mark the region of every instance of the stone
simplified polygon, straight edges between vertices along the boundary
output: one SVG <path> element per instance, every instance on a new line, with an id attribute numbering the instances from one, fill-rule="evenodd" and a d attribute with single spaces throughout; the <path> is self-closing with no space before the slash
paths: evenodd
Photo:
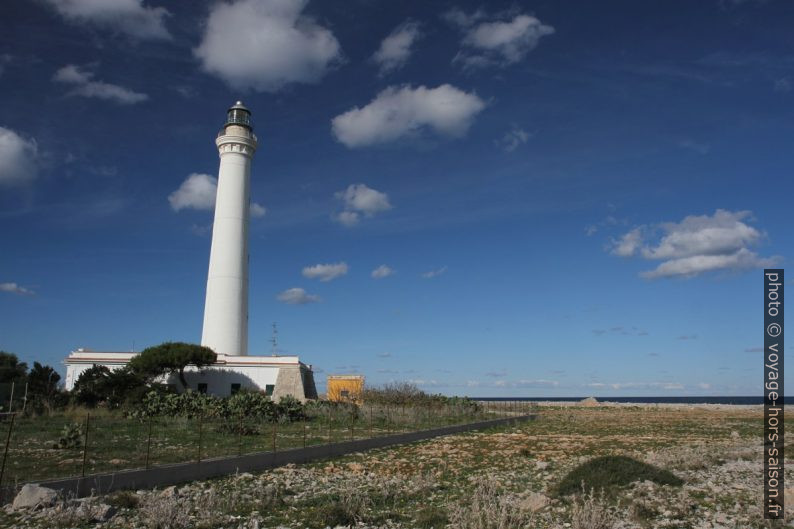
<path id="1" fill-rule="evenodd" d="M 545 461 L 536 461 L 535 464 L 535 468 L 538 470 L 544 470 L 549 467 L 549 463 Z"/>
<path id="2" fill-rule="evenodd" d="M 171 498 L 176 496 L 177 494 L 176 486 L 173 486 L 173 485 L 166 488 L 161 491 L 160 496 L 166 498 Z"/>
<path id="3" fill-rule="evenodd" d="M 586 407 L 593 407 L 598 406 L 599 402 L 598 401 L 595 397 L 588 397 L 580 401 L 580 405 Z"/>
<path id="4" fill-rule="evenodd" d="M 53 506 L 57 498 L 57 493 L 55 490 L 35 484 L 25 484 L 13 501 L 12 506 L 12 510 L 33 509 L 40 507 L 48 507 Z"/>
<path id="5" fill-rule="evenodd" d="M 85 502 L 80 507 L 83 517 L 98 522 L 105 522 L 111 519 L 116 513 L 116 509 L 110 505 L 99 503 L 100 504 Z"/>
<path id="6" fill-rule="evenodd" d="M 359 473 L 364 471 L 364 467 L 365 466 L 360 463 L 352 462 L 347 464 L 348 469 L 353 472 Z"/>
<path id="7" fill-rule="evenodd" d="M 524 510 L 526 510 L 534 513 L 544 508 L 550 503 L 550 499 L 546 496 L 540 493 L 536 493 L 532 492 L 525 498 L 520 502 L 520 507 Z"/>

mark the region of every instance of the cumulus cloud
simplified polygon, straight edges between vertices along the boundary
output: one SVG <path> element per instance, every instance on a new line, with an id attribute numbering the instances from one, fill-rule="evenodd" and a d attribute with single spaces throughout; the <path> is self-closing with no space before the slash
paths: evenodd
<path id="1" fill-rule="evenodd" d="M 346 226 L 350 227 L 358 224 L 362 215 L 366 217 L 371 217 L 378 213 L 392 209 L 387 194 L 368 187 L 364 184 L 351 184 L 346 190 L 335 193 L 335 197 L 343 202 L 344 208 L 342 212 L 338 213 L 335 217 L 337 221 Z"/>
<path id="2" fill-rule="evenodd" d="M 222 79 L 236 89 L 251 88 L 258 91 L 275 92 L 290 83 L 315 83 L 341 58 L 340 45 L 330 30 L 323 27 L 302 13 L 309 0 L 239 0 L 230 3 L 218 2 L 211 8 L 202 41 L 194 51 L 205 71 Z"/>
<path id="3" fill-rule="evenodd" d="M 35 293 L 31 290 L 21 286 L 14 282 L 7 282 L 5 283 L 0 283 L 0 292 L 6 292 L 21 295 L 32 295 Z"/>
<path id="4" fill-rule="evenodd" d="M 408 21 L 395 28 L 381 43 L 379 48 L 372 57 L 372 61 L 378 65 L 380 75 L 384 75 L 401 68 L 406 64 L 412 52 L 412 47 L 421 36 L 420 25 L 418 22 Z"/>
<path id="5" fill-rule="evenodd" d="M 169 203 L 174 211 L 179 211 L 183 209 L 208 210 L 213 210 L 215 205 L 217 192 L 217 178 L 209 174 L 197 173 L 192 173 L 183 182 L 177 190 L 171 193 L 168 197 Z M 253 217 L 260 217 L 266 215 L 266 208 L 255 202 L 250 203 L 250 215 Z"/>
<path id="6" fill-rule="evenodd" d="M 165 18 L 170 14 L 165 8 L 144 6 L 142 0 L 44 0 L 50 5 L 62 16 L 67 20 L 79 23 L 89 24 L 120 32 L 137 39 L 167 39 L 171 37 L 165 26 Z"/>
<path id="7" fill-rule="evenodd" d="M 318 279 L 323 282 L 327 282 L 347 274 L 348 270 L 348 265 L 344 262 L 333 264 L 320 264 L 304 267 L 302 271 L 303 276 L 310 279 Z"/>
<path id="8" fill-rule="evenodd" d="M 447 271 L 448 267 L 447 266 L 443 266 L 443 267 L 420 274 L 422 278 L 429 279 L 434 278 L 443 274 Z"/>
<path id="9" fill-rule="evenodd" d="M 55 74 L 52 80 L 74 86 L 72 90 L 66 94 L 90 98 L 96 98 L 115 102 L 121 104 L 134 104 L 147 100 L 149 96 L 118 85 L 111 84 L 100 81 L 93 81 L 94 74 L 75 65 L 71 64 L 61 68 Z"/>
<path id="10" fill-rule="evenodd" d="M 179 188 L 168 196 L 169 203 L 174 211 L 178 211 L 185 209 L 212 210 L 215 204 L 217 189 L 217 178 L 208 174 L 192 173 L 187 178 L 180 186 Z"/>
<path id="11" fill-rule="evenodd" d="M 381 279 L 389 276 L 395 273 L 394 269 L 384 264 L 374 269 L 371 273 L 371 277 L 375 279 Z"/>
<path id="12" fill-rule="evenodd" d="M 385 352 L 385 351 L 377 354 L 378 357 L 383 358 L 388 358 L 392 356 L 390 352 Z"/>
<path id="13" fill-rule="evenodd" d="M 290 288 L 278 294 L 277 298 L 278 300 L 287 304 L 300 305 L 314 303 L 321 301 L 319 296 L 309 294 L 302 288 Z"/>
<path id="14" fill-rule="evenodd" d="M 751 215 L 750 211 L 736 211 L 717 210 L 714 215 L 688 216 L 678 223 L 663 223 L 655 227 L 655 231 L 664 233 L 657 241 L 649 241 L 653 230 L 643 226 L 635 228 L 612 243 L 612 253 L 625 257 L 639 255 L 646 259 L 663 261 L 654 269 L 641 273 L 644 278 L 674 277 L 693 277 L 713 270 L 742 270 L 772 266 L 779 262 L 780 257 L 762 258 L 748 248 L 760 242 L 764 234 L 746 223 Z"/>
<path id="15" fill-rule="evenodd" d="M 362 108 L 356 107 L 332 119 L 332 131 L 335 138 L 349 148 L 356 148 L 391 142 L 408 137 L 413 137 L 429 131 L 444 137 L 461 137 L 466 134 L 475 116 L 485 108 L 486 103 L 474 93 L 467 93 L 447 83 L 432 89 L 422 86 L 415 88 L 407 85 L 399 87 L 389 87 L 382 91 L 368 104 Z"/>
<path id="16" fill-rule="evenodd" d="M 530 137 L 529 133 L 517 126 L 513 126 L 504 136 L 495 142 L 497 146 L 506 152 L 512 152 L 521 145 L 527 142 Z"/>
<path id="17" fill-rule="evenodd" d="M 15 185 L 32 181 L 37 176 L 38 168 L 38 148 L 35 140 L 24 138 L 11 129 L 0 127 L 0 185 Z"/>
<path id="18" fill-rule="evenodd" d="M 584 386 L 597 389 L 603 389 L 610 388 L 614 390 L 633 389 L 651 389 L 674 390 L 680 390 L 684 389 L 684 385 L 680 383 L 670 382 L 633 382 L 611 383 L 605 383 L 596 382 L 586 384 Z"/>
<path id="19" fill-rule="evenodd" d="M 490 66 L 507 66 L 520 61 L 537 46 L 540 38 L 554 33 L 554 28 L 541 22 L 537 17 L 519 13 L 507 12 L 490 17 L 480 10 L 469 16 L 458 9 L 449 12 L 444 16 L 446 20 L 461 29 L 464 33 L 462 44 L 464 48 L 455 57 L 452 61 L 460 64 L 466 69 L 474 69 Z"/>

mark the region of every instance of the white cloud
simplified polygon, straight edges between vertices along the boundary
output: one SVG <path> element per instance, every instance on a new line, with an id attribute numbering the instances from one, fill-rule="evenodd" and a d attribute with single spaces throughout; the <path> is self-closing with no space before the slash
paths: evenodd
<path id="1" fill-rule="evenodd" d="M 440 17 L 449 23 L 461 28 L 467 28 L 471 26 L 475 23 L 487 17 L 486 13 L 481 8 L 468 16 L 465 12 L 458 8 L 453 8 L 441 15 L 443 16 Z"/>
<path id="2" fill-rule="evenodd" d="M 408 21 L 395 28 L 381 43 L 379 48 L 371 58 L 379 67 L 381 76 L 403 67 L 407 62 L 412 52 L 411 48 L 414 44 L 421 36 L 420 25 L 418 22 Z"/>
<path id="3" fill-rule="evenodd" d="M 705 390 L 711 389 L 711 385 L 712 384 L 708 383 L 701 382 L 697 384 L 698 388 Z"/>
<path id="4" fill-rule="evenodd" d="M 383 358 L 388 358 L 392 356 L 390 352 L 380 352 L 382 353 L 378 353 L 377 356 Z"/>
<path id="5" fill-rule="evenodd" d="M 168 199 L 174 212 L 184 209 L 214 210 L 217 191 L 217 178 L 208 174 L 191 173 L 178 189 L 169 195 Z"/>
<path id="6" fill-rule="evenodd" d="M 447 271 L 448 267 L 446 266 L 441 267 L 441 268 L 429 271 L 422 274 L 421 275 L 422 278 L 429 279 L 439 276 L 443 274 Z"/>
<path id="7" fill-rule="evenodd" d="M 789 92 L 792 90 L 793 84 L 790 78 L 785 77 L 779 79 L 775 81 L 774 86 L 774 90 L 778 92 Z"/>
<path id="8" fill-rule="evenodd" d="M 253 201 L 250 206 L 250 215 L 253 217 L 261 217 L 266 215 L 267 209 L 263 206 Z"/>
<path id="9" fill-rule="evenodd" d="M 474 69 L 489 66 L 506 66 L 520 61 L 536 47 L 541 38 L 554 33 L 554 28 L 543 23 L 535 17 L 525 14 L 503 13 L 494 17 L 488 17 L 480 10 L 469 16 L 459 10 L 452 10 L 445 15 L 445 19 L 465 31 L 462 43 L 465 49 L 460 51 L 452 61 L 462 64 L 465 69 Z M 493 18 L 489 21 L 480 21 L 486 18 Z"/>
<path id="10" fill-rule="evenodd" d="M 347 274 L 348 270 L 348 265 L 344 262 L 333 264 L 319 264 L 302 268 L 302 275 L 309 279 L 318 279 L 323 282 L 327 282 Z"/>
<path id="11" fill-rule="evenodd" d="M 374 269 L 371 273 L 371 277 L 375 279 L 381 279 L 389 276 L 394 274 L 395 270 L 388 266 L 384 264 Z"/>
<path id="12" fill-rule="evenodd" d="M 655 244 L 646 242 L 648 230 L 643 226 L 635 228 L 613 243 L 612 253 L 626 257 L 639 254 L 646 259 L 663 261 L 655 269 L 643 272 L 641 276 L 647 278 L 674 277 L 693 277 L 706 272 L 718 270 L 742 270 L 772 266 L 779 262 L 780 257 L 762 258 L 748 248 L 757 244 L 764 238 L 762 233 L 745 222 L 752 214 L 748 211 L 736 211 L 717 210 L 714 215 L 688 216 L 678 223 L 663 223 L 656 227 L 664 233 Z"/>
<path id="13" fill-rule="evenodd" d="M 174 211 L 179 211 L 183 209 L 213 210 L 215 205 L 217 192 L 217 178 L 209 174 L 197 173 L 191 173 L 177 190 L 171 193 L 168 197 L 169 202 Z M 267 211 L 265 207 L 253 201 L 250 205 L 250 213 L 251 217 L 261 217 L 265 215 Z"/>
<path id="14" fill-rule="evenodd" d="M 24 138 L 11 129 L 0 127 L 0 185 L 15 185 L 31 181 L 37 176 L 38 168 L 38 149 L 35 140 Z"/>
<path id="15" fill-rule="evenodd" d="M 335 198 L 343 201 L 344 205 L 344 210 L 336 215 L 336 220 L 342 224 L 349 227 L 356 225 L 360 220 L 362 214 L 367 217 L 371 217 L 378 213 L 392 209 L 387 194 L 368 187 L 364 184 L 351 184 L 346 190 L 335 193 Z"/>
<path id="16" fill-rule="evenodd" d="M 415 88 L 407 85 L 400 87 L 389 87 L 382 91 L 368 104 L 362 108 L 356 107 L 332 119 L 332 131 L 337 140 L 350 148 L 356 148 L 395 141 L 402 138 L 417 136 L 429 130 L 439 135 L 449 137 L 461 137 L 466 134 L 475 116 L 485 108 L 486 103 L 474 93 L 468 93 L 447 84 L 430 89 L 422 86 Z"/>
<path id="17" fill-rule="evenodd" d="M 301 14 L 309 0 L 240 0 L 229 3 L 218 2 L 211 8 L 202 42 L 193 52 L 201 60 L 204 70 L 222 79 L 236 89 L 252 88 L 258 91 L 274 92 L 291 83 L 316 83 L 341 56 L 341 50 L 338 42 L 330 30 L 320 26 L 309 17 Z"/>
<path id="18" fill-rule="evenodd" d="M 640 382 L 606 383 L 593 382 L 584 385 L 587 387 L 601 389 L 610 388 L 615 390 L 634 389 L 632 390 L 645 389 L 679 390 L 684 390 L 684 385 L 680 383 L 670 382 Z"/>
<path id="19" fill-rule="evenodd" d="M 290 288 L 278 294 L 277 299 L 287 304 L 300 305 L 318 302 L 322 299 L 315 295 L 308 294 L 303 288 Z"/>
<path id="20" fill-rule="evenodd" d="M 0 292 L 6 292 L 21 295 L 33 295 L 34 292 L 26 288 L 21 286 L 14 282 L 8 282 L 4 283 L 0 283 Z"/>
<path id="21" fill-rule="evenodd" d="M 164 22 L 169 13 L 164 7 L 149 7 L 142 5 L 142 0 L 44 0 L 56 9 L 59 14 L 68 20 L 80 23 L 86 23 L 118 31 L 138 39 L 169 39 L 170 35 L 165 26 Z"/>
<path id="22" fill-rule="evenodd" d="M 124 87 L 99 81 L 93 81 L 94 74 L 75 65 L 70 64 L 61 68 L 55 74 L 52 80 L 75 86 L 67 95 L 75 95 L 88 98 L 94 98 L 107 100 L 122 104 L 134 104 L 147 100 L 149 96 L 143 93 L 139 93 Z"/>
<path id="23" fill-rule="evenodd" d="M 619 256 L 624 257 L 633 256 L 638 251 L 642 244 L 643 236 L 640 228 L 635 228 L 626 233 L 617 241 L 613 241 L 612 253 Z"/>
<path id="24" fill-rule="evenodd" d="M 521 145 L 527 142 L 531 135 L 517 126 L 513 126 L 503 137 L 494 143 L 506 152 L 512 152 Z"/>

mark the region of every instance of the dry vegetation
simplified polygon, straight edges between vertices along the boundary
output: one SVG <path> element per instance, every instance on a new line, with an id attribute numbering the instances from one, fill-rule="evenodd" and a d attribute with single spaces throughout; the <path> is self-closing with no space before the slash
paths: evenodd
<path id="1" fill-rule="evenodd" d="M 255 475 L 244 474 L 207 482 L 197 482 L 160 491 L 140 491 L 97 500 L 118 505 L 118 512 L 101 527 L 217 527 L 240 528 L 289 527 L 447 527 L 463 529 L 556 528 L 591 529 L 667 528 L 686 529 L 736 529 L 769 527 L 761 518 L 762 485 L 760 432 L 762 412 L 758 407 L 681 406 L 597 406 L 593 407 L 543 406 L 540 419 L 513 427 L 453 436 L 306 465 L 289 466 Z M 615 481 L 584 464 L 602 456 L 622 456 L 641 462 L 639 481 L 628 478 Z M 0 522 L 21 527 L 54 527 L 50 511 L 11 514 Z M 558 488 L 572 470 L 577 469 L 584 482 L 577 494 L 562 495 Z M 662 481 L 666 470 L 682 480 L 681 485 Z M 94 522 L 74 526 L 95 527 Z"/>

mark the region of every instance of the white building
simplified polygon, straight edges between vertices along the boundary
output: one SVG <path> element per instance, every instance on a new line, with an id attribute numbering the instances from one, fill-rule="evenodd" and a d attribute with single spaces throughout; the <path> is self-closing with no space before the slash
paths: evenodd
<path id="1" fill-rule="evenodd" d="M 302 363 L 297 356 L 243 356 L 217 355 L 217 362 L 212 366 L 199 369 L 193 366 L 186 368 L 185 377 L 190 390 L 221 396 L 228 396 L 242 389 L 263 391 L 275 400 L 289 394 L 303 401 L 317 397 L 313 375 L 312 366 Z M 73 352 L 65 359 L 66 369 L 65 389 L 70 392 L 81 374 L 95 365 L 105 366 L 112 370 L 125 366 L 137 353 L 113 352 L 99 352 L 79 349 Z M 177 375 L 172 375 L 160 381 L 174 385 L 175 389 L 182 391 L 182 387 Z"/>
<path id="2" fill-rule="evenodd" d="M 311 365 L 301 363 L 297 356 L 248 356 L 248 228 L 250 212 L 250 165 L 257 146 L 257 139 L 253 131 L 250 111 L 239 101 L 228 109 L 226 122 L 215 140 L 220 159 L 213 231 L 210 255 L 201 344 L 213 350 L 217 355 L 217 362 L 211 367 L 200 369 L 187 367 L 185 375 L 189 389 L 221 396 L 227 396 L 241 389 L 262 390 L 276 399 L 289 394 L 301 400 L 317 398 Z M 78 349 L 66 358 L 67 371 L 65 385 L 67 390 L 71 390 L 81 373 L 95 365 L 102 365 L 112 369 L 117 369 L 127 364 L 136 353 L 100 352 Z M 166 382 L 181 390 L 181 384 L 173 374 Z"/>

